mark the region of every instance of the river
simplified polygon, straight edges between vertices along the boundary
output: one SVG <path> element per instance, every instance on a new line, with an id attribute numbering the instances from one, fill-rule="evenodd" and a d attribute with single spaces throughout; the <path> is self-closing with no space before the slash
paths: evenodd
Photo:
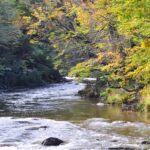
<path id="1" fill-rule="evenodd" d="M 119 107 L 113 106 L 105 106 L 101 107 L 96 105 L 98 101 L 94 100 L 84 99 L 77 95 L 78 91 L 84 88 L 86 86 L 84 84 L 73 82 L 68 82 L 66 83 L 52 84 L 48 86 L 39 88 L 31 89 L 26 89 L 4 92 L 0 94 L 0 150 L 106 150 L 110 149 L 121 150 L 142 150 L 149 149 L 150 145 L 146 142 L 150 142 L 150 115 L 148 114 L 133 112 L 122 112 Z M 49 137 L 56 137 L 61 139 L 65 141 L 64 144 L 57 147 L 46 147 L 41 145 L 41 142 Z"/>

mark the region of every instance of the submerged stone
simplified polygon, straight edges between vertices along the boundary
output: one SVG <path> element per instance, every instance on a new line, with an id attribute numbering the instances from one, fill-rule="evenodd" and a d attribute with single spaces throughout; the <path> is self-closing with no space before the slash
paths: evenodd
<path id="1" fill-rule="evenodd" d="M 130 103 L 132 104 L 122 104 L 122 111 L 137 111 L 137 103 L 132 103 L 134 104 Z"/>
<path id="2" fill-rule="evenodd" d="M 87 85 L 84 90 L 81 90 L 77 93 L 81 96 L 91 98 L 98 98 L 99 97 L 99 93 L 97 89 L 95 84 L 87 84 Z"/>
<path id="3" fill-rule="evenodd" d="M 141 145 L 142 144 L 149 145 L 150 143 L 150 141 L 142 141 Z"/>
<path id="4" fill-rule="evenodd" d="M 106 105 L 106 104 L 100 102 L 95 105 L 102 107 Z"/>
<path id="5" fill-rule="evenodd" d="M 47 146 L 57 146 L 65 142 L 57 138 L 51 137 L 46 139 L 42 142 L 42 145 Z"/>
<path id="6" fill-rule="evenodd" d="M 117 147 L 111 147 L 107 149 L 112 150 L 136 150 L 138 149 L 134 147 L 122 146 L 117 146 L 119 147 L 115 146 Z"/>

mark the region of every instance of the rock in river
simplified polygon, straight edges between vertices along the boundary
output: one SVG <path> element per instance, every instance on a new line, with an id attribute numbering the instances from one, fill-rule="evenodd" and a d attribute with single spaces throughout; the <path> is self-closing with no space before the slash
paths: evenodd
<path id="1" fill-rule="evenodd" d="M 141 144 L 149 145 L 150 143 L 150 141 L 143 141 Z"/>
<path id="2" fill-rule="evenodd" d="M 57 138 L 51 137 L 46 139 L 42 142 L 42 145 L 47 146 L 57 146 L 65 142 Z"/>
<path id="3" fill-rule="evenodd" d="M 137 150 L 135 148 L 125 147 L 113 147 L 109 148 L 109 150 Z"/>

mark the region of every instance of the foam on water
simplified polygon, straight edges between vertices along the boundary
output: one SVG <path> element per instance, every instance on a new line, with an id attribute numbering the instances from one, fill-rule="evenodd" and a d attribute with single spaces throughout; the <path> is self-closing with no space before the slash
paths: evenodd
<path id="1" fill-rule="evenodd" d="M 45 110 L 43 111 L 50 110 L 60 109 L 64 106 L 65 108 L 65 103 L 68 102 L 75 100 L 79 100 L 80 99 L 79 96 L 76 95 L 78 91 L 84 88 L 85 86 L 85 84 L 78 84 L 74 82 L 69 82 L 71 83 L 64 83 L 51 85 L 48 87 L 32 89 L 21 91 L 12 92 L 6 93 L 2 93 L 0 97 L 0 101 L 6 104 L 5 105 L 4 109 L 6 110 L 7 109 L 10 111 L 20 111 L 22 112 L 29 111 L 35 112 L 39 110 Z M 2 110 L 0 111 L 5 111 L 3 110 Z M 60 106 L 61 104 L 61 108 Z"/>
<path id="2" fill-rule="evenodd" d="M 110 129 L 113 128 L 114 121 L 113 123 L 103 119 L 93 119 L 85 121 L 83 124 L 77 125 L 71 123 L 66 121 L 58 121 L 46 119 L 34 118 L 20 118 L 4 117 L 0 117 L 0 149 L 3 150 L 76 150 L 80 149 L 89 150 L 102 150 L 107 149 L 114 146 L 128 146 L 133 147 L 137 149 L 143 149 L 146 147 L 140 143 L 144 138 L 135 138 L 128 136 L 124 136 L 116 133 L 110 130 L 108 134 L 108 126 Z M 50 137 L 55 137 L 59 138 L 66 143 L 57 147 L 45 147 L 41 145 L 42 141 Z M 114 123 L 121 127 L 122 126 L 119 121 Z M 142 128 L 144 125 L 141 124 L 140 128 Z M 82 127 L 85 125 L 86 123 L 86 127 Z M 125 124 L 127 123 L 122 123 Z"/>
<path id="3" fill-rule="evenodd" d="M 130 122 L 129 120 L 123 121 L 115 121 L 111 120 L 112 113 L 113 114 L 117 115 L 123 112 L 114 111 L 116 110 L 112 109 L 113 111 L 107 111 L 107 107 L 99 107 L 92 103 L 87 100 L 82 100 L 78 95 L 77 97 L 77 92 L 85 87 L 85 84 L 78 84 L 74 82 L 54 84 L 44 88 L 29 89 L 18 91 L 5 93 L 1 93 L 0 98 L 0 115 L 1 113 L 0 122 L 0 150 L 106 150 L 111 147 L 129 147 L 141 150 L 150 148 L 145 144 L 140 144 L 144 141 L 150 141 L 150 125 L 145 123 L 137 122 Z M 66 143 L 57 147 L 45 147 L 41 145 L 42 141 L 50 137 L 54 137 L 59 138 Z M 46 112 L 46 111 L 51 112 L 41 117 L 58 119 L 61 114 L 60 120 L 67 120 L 71 121 L 76 122 L 76 124 L 66 121 L 59 121 L 41 118 L 40 118 L 39 113 Z M 20 115 L 20 119 L 15 117 L 18 115 L 12 114 L 12 112 L 24 112 Z M 29 111 L 29 118 L 22 118 Z M 38 115 L 39 118 L 32 118 L 32 112 L 37 117 Z M 3 117 L 8 112 L 6 116 L 16 116 L 14 117 Z M 121 118 L 125 116 L 127 115 L 122 113 Z M 103 119 L 104 116 L 110 119 Z M 74 101 L 77 105 L 73 105 Z M 100 116 L 103 118 L 95 118 Z M 77 124 L 78 120 L 80 124 Z M 135 117 L 135 113 L 133 116 Z M 65 119 L 62 117 L 66 117 Z"/>

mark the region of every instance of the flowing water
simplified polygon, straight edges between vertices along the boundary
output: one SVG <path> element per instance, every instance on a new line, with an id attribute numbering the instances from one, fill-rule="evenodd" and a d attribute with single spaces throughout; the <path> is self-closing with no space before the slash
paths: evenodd
<path id="1" fill-rule="evenodd" d="M 134 112 L 122 112 L 119 107 L 111 106 L 105 106 L 101 107 L 96 105 L 97 101 L 93 99 L 94 100 L 83 99 L 77 95 L 78 91 L 84 88 L 86 86 L 83 84 L 79 84 L 74 82 L 65 83 L 55 84 L 43 88 L 29 89 L 25 89 L 1 93 L 0 98 L 0 150 L 70 150 L 106 150 L 110 149 L 121 150 L 125 149 L 132 150 L 132 149 L 139 150 L 145 150 L 150 149 L 149 141 L 150 143 L 150 115 Z M 56 137 L 61 139 L 65 141 L 64 144 L 57 147 L 46 147 L 41 145 L 41 142 L 49 137 Z"/>

